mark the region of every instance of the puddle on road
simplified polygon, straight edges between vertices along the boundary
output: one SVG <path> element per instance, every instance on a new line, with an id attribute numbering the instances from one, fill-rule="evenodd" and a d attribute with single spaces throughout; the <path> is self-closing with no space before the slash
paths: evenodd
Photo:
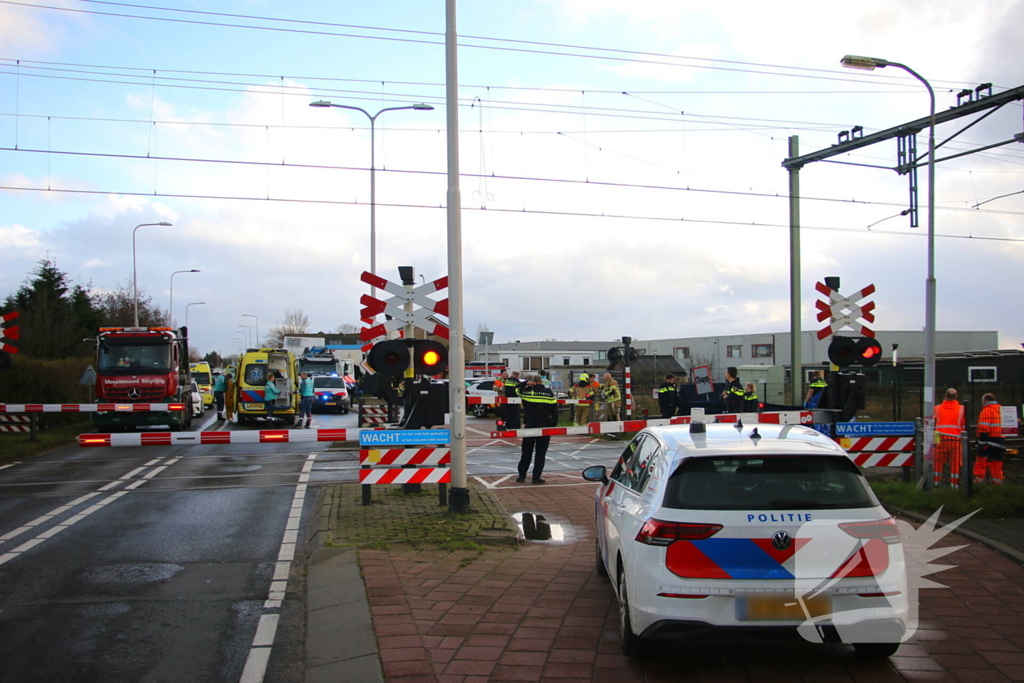
<path id="1" fill-rule="evenodd" d="M 149 564 L 133 564 L 100 566 L 91 568 L 83 574 L 83 580 L 96 587 L 109 589 L 126 587 L 166 580 L 172 577 L 185 568 L 181 565 L 176 564 L 153 563 Z"/>
<path id="2" fill-rule="evenodd" d="M 562 524 L 548 521 L 543 514 L 525 511 L 513 513 L 512 517 L 523 533 L 526 540 L 535 541 L 546 541 L 565 542 L 566 536 Z"/>

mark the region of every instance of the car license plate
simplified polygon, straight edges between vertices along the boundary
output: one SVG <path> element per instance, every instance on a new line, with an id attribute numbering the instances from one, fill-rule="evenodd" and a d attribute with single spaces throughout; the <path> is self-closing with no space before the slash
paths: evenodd
<path id="1" fill-rule="evenodd" d="M 265 404 L 261 403 L 244 403 L 243 408 L 247 410 L 261 410 L 265 409 Z"/>
<path id="2" fill-rule="evenodd" d="M 338 404 L 335 402 L 326 402 L 326 405 L 333 406 Z"/>
<path id="3" fill-rule="evenodd" d="M 791 593 L 745 594 L 737 594 L 735 603 L 736 617 L 737 621 L 801 621 L 830 614 L 832 610 L 832 596 L 828 594 L 802 597 L 802 603 Z"/>

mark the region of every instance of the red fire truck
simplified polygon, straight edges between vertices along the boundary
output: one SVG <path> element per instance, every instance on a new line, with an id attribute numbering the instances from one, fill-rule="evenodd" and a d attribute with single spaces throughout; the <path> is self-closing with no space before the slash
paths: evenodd
<path id="1" fill-rule="evenodd" d="M 170 327 L 100 327 L 96 340 L 85 340 L 95 342 L 97 350 L 96 379 L 96 401 L 104 403 L 167 403 L 184 404 L 181 410 L 141 412 L 116 412 L 94 413 L 94 424 L 100 432 L 125 431 L 138 426 L 153 425 L 168 425 L 173 432 L 190 428 L 192 415 L 188 352 L 187 330 L 184 326 L 176 330 Z"/>

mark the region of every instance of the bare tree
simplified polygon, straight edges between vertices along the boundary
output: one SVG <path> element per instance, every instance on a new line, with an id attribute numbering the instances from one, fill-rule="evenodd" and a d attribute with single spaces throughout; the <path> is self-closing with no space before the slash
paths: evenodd
<path id="1" fill-rule="evenodd" d="M 357 334 L 362 330 L 358 325 L 351 323 L 341 323 L 335 328 L 335 333 L 340 334 Z"/>
<path id="2" fill-rule="evenodd" d="M 271 328 L 265 337 L 265 343 L 271 348 L 282 348 L 285 336 L 302 334 L 306 333 L 309 326 L 309 316 L 299 309 L 287 309 L 282 323 Z"/>

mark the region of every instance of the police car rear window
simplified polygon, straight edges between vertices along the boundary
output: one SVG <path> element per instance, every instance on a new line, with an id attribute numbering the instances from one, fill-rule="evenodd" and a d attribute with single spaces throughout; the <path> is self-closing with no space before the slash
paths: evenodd
<path id="1" fill-rule="evenodd" d="M 790 510 L 864 508 L 879 505 L 870 488 L 852 461 L 842 457 L 800 456 L 732 456 L 720 458 L 696 457 L 685 459 L 670 478 L 666 486 L 664 507 L 677 509 L 722 510 Z"/>

